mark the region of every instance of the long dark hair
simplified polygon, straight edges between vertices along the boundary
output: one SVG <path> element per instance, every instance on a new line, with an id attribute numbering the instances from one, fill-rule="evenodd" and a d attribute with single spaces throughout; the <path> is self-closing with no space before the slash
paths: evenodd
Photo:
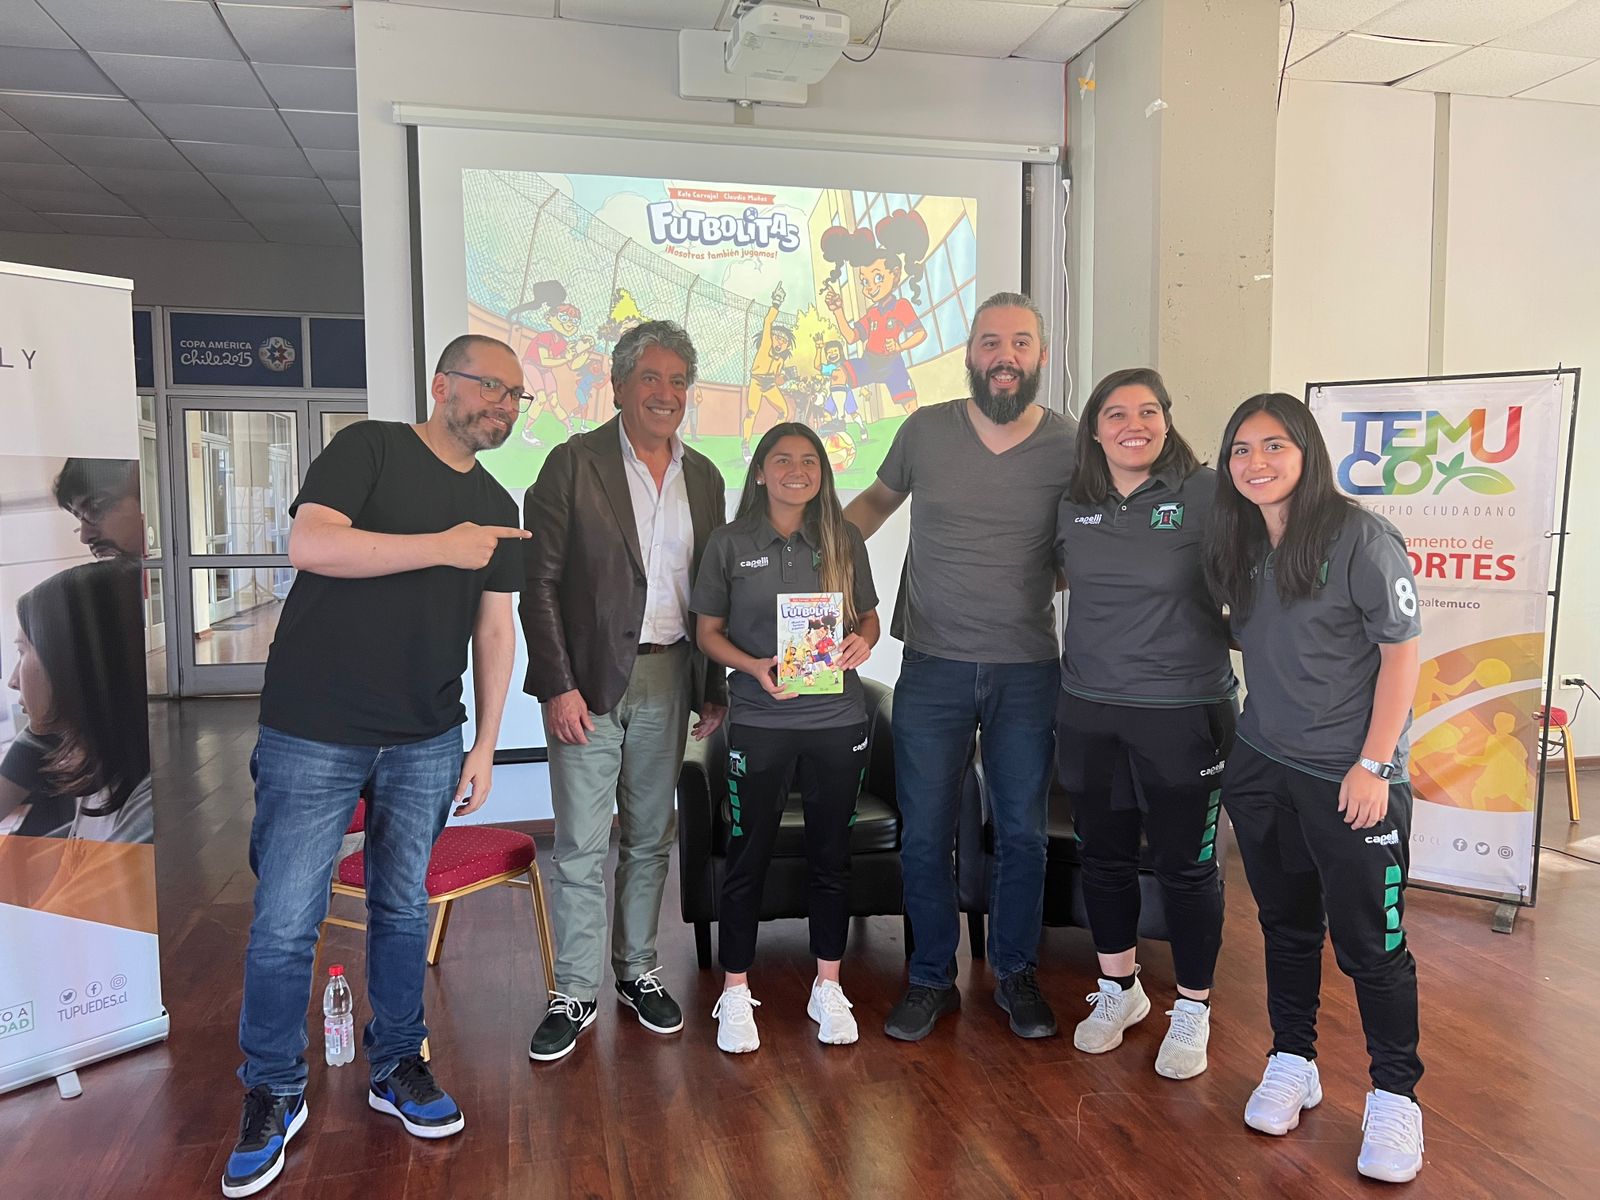
<path id="1" fill-rule="evenodd" d="M 1166 432 L 1163 448 L 1149 470 L 1152 475 L 1169 471 L 1185 478 L 1202 465 L 1192 448 L 1176 429 L 1171 416 L 1171 398 L 1160 374 L 1152 368 L 1138 367 L 1120 370 L 1107 375 L 1095 386 L 1079 418 L 1079 432 L 1076 441 L 1076 463 L 1070 495 L 1074 503 L 1099 505 L 1106 501 L 1113 484 L 1103 446 L 1094 436 L 1100 411 L 1112 393 L 1124 386 L 1141 386 L 1149 390 L 1161 406 Z"/>
<path id="2" fill-rule="evenodd" d="M 122 561 L 81 564 L 49 578 L 18 598 L 18 621 L 50 682 L 52 697 L 48 720 L 57 742 L 45 758 L 42 775 L 56 794 L 83 796 L 106 790 L 109 795 L 99 808 L 81 810 L 85 816 L 104 816 L 118 811 L 149 771 L 140 569 Z"/>
<path id="3" fill-rule="evenodd" d="M 1309 597 L 1315 589 L 1326 552 L 1356 505 L 1336 489 L 1327 447 L 1307 405 L 1285 393 L 1263 393 L 1244 401 L 1233 413 L 1224 432 L 1219 453 L 1217 487 L 1206 538 L 1204 561 L 1206 580 L 1217 602 L 1228 605 L 1235 618 L 1247 617 L 1255 600 L 1254 576 L 1263 566 L 1269 542 L 1265 521 L 1258 506 L 1240 494 L 1233 481 L 1230 462 L 1232 445 L 1243 422 L 1260 412 L 1280 421 L 1289 438 L 1302 452 L 1301 477 L 1290 499 L 1286 530 L 1274 553 L 1274 576 L 1279 599 L 1284 603 Z"/>
<path id="4" fill-rule="evenodd" d="M 820 576 L 823 590 L 842 593 L 844 632 L 854 631 L 858 616 L 854 603 L 854 553 L 827 451 L 820 438 L 809 426 L 795 422 L 774 424 L 759 440 L 752 454 L 734 524 L 752 533 L 771 511 L 767 487 L 759 480 L 767 458 L 777 443 L 786 436 L 801 436 L 809 442 L 818 456 L 820 467 L 820 487 L 817 495 L 807 504 L 803 519 L 806 531 L 812 537 L 821 557 Z"/>

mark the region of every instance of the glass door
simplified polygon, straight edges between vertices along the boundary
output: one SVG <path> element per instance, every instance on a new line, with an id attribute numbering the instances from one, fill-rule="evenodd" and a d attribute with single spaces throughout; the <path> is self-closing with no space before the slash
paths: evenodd
<path id="1" fill-rule="evenodd" d="M 288 561 L 289 509 L 311 460 L 326 442 L 328 426 L 365 415 L 360 401 L 314 401 L 289 397 L 236 397 L 209 399 L 169 396 L 170 443 L 181 477 L 174 480 L 175 511 L 183 534 L 174 540 L 174 582 L 179 590 L 178 613 L 180 696 L 259 693 L 266 659 L 295 572 Z"/>

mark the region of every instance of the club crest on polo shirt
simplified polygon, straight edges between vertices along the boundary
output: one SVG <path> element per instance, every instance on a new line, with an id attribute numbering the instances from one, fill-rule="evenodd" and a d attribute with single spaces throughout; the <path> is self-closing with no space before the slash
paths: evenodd
<path id="1" fill-rule="evenodd" d="M 1183 502 L 1164 502 L 1154 506 L 1151 513 L 1150 526 L 1155 529 L 1180 529 L 1183 522 L 1184 506 Z"/>
<path id="2" fill-rule="evenodd" d="M 747 767 L 746 752 L 741 750 L 730 750 L 728 758 L 728 773 L 730 777 L 741 778 L 745 776 Z"/>

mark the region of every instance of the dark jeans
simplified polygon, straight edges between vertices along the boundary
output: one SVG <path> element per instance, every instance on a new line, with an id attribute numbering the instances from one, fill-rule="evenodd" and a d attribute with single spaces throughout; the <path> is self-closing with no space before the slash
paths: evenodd
<path id="1" fill-rule="evenodd" d="M 1162 888 L 1177 984 L 1196 991 L 1210 989 L 1222 937 L 1223 899 L 1215 855 L 1222 766 L 1235 739 L 1233 701 L 1168 708 L 1138 708 L 1089 700 L 1061 691 L 1057 717 L 1057 772 L 1062 788 L 1072 796 L 1085 907 L 1097 951 L 1112 956 L 1136 947 L 1141 903 L 1140 885 L 1141 833 L 1150 850 L 1154 872 Z"/>
<path id="2" fill-rule="evenodd" d="M 1274 1033 L 1273 1050 L 1314 1058 L 1324 932 L 1330 932 L 1338 967 L 1353 980 L 1376 1088 L 1411 1096 L 1424 1069 L 1418 1056 L 1418 1008 L 1415 964 L 1402 927 L 1413 799 L 1409 783 L 1391 782 L 1386 818 L 1361 831 L 1346 824 L 1337 809 L 1339 785 L 1276 762 L 1240 740 L 1230 757 L 1224 774 L 1223 801 L 1232 822 L 1265 937 L 1269 1019 Z"/>
<path id="3" fill-rule="evenodd" d="M 766 873 L 792 782 L 797 778 L 804 811 L 808 875 L 808 907 L 811 953 L 822 961 L 840 961 L 844 955 L 849 923 L 850 834 L 867 763 L 867 731 L 864 724 L 816 730 L 792 730 L 746 726 L 733 726 L 728 739 L 730 759 L 727 781 L 733 820 L 719 910 L 719 959 L 726 972 L 746 973 L 753 963 Z"/>
<path id="4" fill-rule="evenodd" d="M 302 739 L 262 726 L 250 766 L 256 785 L 256 812 L 251 832 L 250 862 L 258 881 L 245 965 L 238 1041 L 246 1059 L 237 1072 L 247 1088 L 265 1084 L 277 1095 L 292 1095 L 304 1090 L 307 1007 L 319 927 L 327 912 L 331 879 L 345 833 L 364 785 L 370 800 L 366 818 L 365 877 L 367 897 L 367 993 L 373 1014 L 362 1039 L 373 1080 L 385 1079 L 403 1057 L 417 1054 L 427 1033 L 422 1004 L 428 927 L 426 873 L 433 845 L 444 826 L 463 764 L 462 732 L 459 726 L 422 742 L 387 747 L 346 745 Z"/>
<path id="5" fill-rule="evenodd" d="M 1054 706 L 1060 673 L 1055 658 L 1033 663 L 980 664 L 938 658 L 906 648 L 895 692 L 893 714 L 898 802 L 902 817 L 902 865 L 905 905 L 916 943 L 909 967 L 911 984 L 942 988 L 954 982 L 960 924 L 954 870 L 955 835 L 963 780 L 980 728 L 985 793 L 994 832 L 994 859 L 989 900 L 989 957 L 996 975 L 1002 978 L 1036 964 L 1041 925 L 1047 842 L 1047 795 L 1053 747 Z"/>

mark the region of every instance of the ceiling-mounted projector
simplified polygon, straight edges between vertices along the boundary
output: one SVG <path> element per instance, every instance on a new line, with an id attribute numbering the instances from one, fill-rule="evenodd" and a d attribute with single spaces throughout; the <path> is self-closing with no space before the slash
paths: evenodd
<path id="1" fill-rule="evenodd" d="M 726 44 L 724 62 L 727 73 L 801 84 L 818 83 L 841 56 L 849 40 L 849 17 L 844 13 L 825 9 L 770 2 L 755 5 L 736 17 Z"/>

